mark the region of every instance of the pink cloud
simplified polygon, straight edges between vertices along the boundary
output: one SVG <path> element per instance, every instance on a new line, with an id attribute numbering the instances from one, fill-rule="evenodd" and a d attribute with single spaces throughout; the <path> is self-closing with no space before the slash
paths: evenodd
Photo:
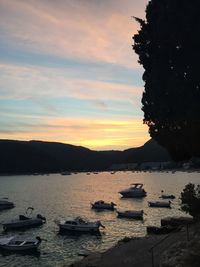
<path id="1" fill-rule="evenodd" d="M 139 67 L 137 63 L 137 58 L 131 47 L 133 34 L 137 31 L 138 27 L 137 23 L 131 18 L 131 15 L 144 15 L 144 8 L 147 1 L 140 1 L 127 0 L 122 2 L 118 0 L 114 1 L 103 1 L 101 6 L 98 2 L 78 1 L 77 0 L 71 1 L 31 1 L 1 0 L 0 7 L 5 11 L 0 18 L 1 27 L 6 34 L 5 39 L 16 42 L 14 44 L 22 49 L 32 50 L 43 53 L 47 53 L 57 55 L 63 57 L 69 57 L 103 61 L 122 65 Z"/>

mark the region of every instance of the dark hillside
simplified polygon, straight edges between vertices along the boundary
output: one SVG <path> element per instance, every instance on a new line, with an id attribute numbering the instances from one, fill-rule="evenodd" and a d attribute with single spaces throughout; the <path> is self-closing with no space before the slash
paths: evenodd
<path id="1" fill-rule="evenodd" d="M 0 173 L 31 173 L 60 172 L 66 170 L 74 171 L 91 170 L 106 170 L 113 164 L 136 162 L 155 161 L 165 161 L 170 160 L 168 153 L 155 142 L 151 140 L 141 147 L 137 148 L 133 148 L 123 151 L 94 151 L 84 147 L 54 142 L 28 141 L 0 140 Z"/>

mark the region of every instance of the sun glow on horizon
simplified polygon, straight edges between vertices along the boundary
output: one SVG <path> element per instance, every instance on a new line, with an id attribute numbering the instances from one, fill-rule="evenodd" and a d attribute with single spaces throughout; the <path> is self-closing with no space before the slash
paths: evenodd
<path id="1" fill-rule="evenodd" d="M 1 39 L 0 48 L 0 139 L 53 141 L 84 146 L 92 149 L 105 150 L 117 149 L 121 150 L 142 145 L 149 139 L 147 126 L 142 123 L 143 114 L 141 110 L 141 100 L 143 89 L 142 70 L 137 61 L 137 56 L 132 49 L 132 36 L 136 33 L 139 26 L 131 17 L 134 13 L 143 18 L 147 0 L 136 1 L 128 0 L 120 0 L 84 1 L 80 0 L 52 1 L 44 0 L 36 1 L 0 0 L 0 33 Z"/>
<path id="2" fill-rule="evenodd" d="M 29 129 L 27 132 L 18 128 L 18 132 L 10 132 L 4 133 L 0 132 L 0 139 L 6 139 L 29 140 L 38 140 L 45 141 L 60 142 L 73 145 L 84 146 L 91 149 L 98 150 L 122 150 L 133 147 L 137 147 L 143 145 L 149 138 L 148 134 L 144 134 L 147 132 L 147 126 L 143 124 L 140 120 L 118 121 L 114 120 L 110 120 L 72 119 L 66 119 L 60 118 L 53 121 L 47 121 L 45 125 L 30 125 Z M 66 136 L 68 137 L 66 140 Z"/>

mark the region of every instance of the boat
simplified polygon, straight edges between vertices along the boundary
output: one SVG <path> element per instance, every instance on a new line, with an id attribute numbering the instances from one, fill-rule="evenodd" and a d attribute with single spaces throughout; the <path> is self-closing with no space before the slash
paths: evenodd
<path id="1" fill-rule="evenodd" d="M 166 199 L 175 199 L 175 196 L 171 194 L 172 195 L 167 195 L 162 193 L 164 192 L 162 189 L 161 193 L 161 197 L 159 198 Z"/>
<path id="2" fill-rule="evenodd" d="M 0 249 L 6 250 L 9 251 L 17 252 L 18 251 L 24 251 L 37 250 L 42 241 L 42 239 L 38 236 L 34 239 L 27 239 L 22 237 L 18 237 L 12 236 L 10 237 L 4 238 L 0 238 Z"/>
<path id="3" fill-rule="evenodd" d="M 143 188 L 143 184 L 139 183 L 135 183 L 130 185 L 132 186 L 128 188 L 118 192 L 124 197 L 129 198 L 136 198 L 145 197 L 147 193 L 146 192 Z"/>
<path id="4" fill-rule="evenodd" d="M 71 172 L 67 171 L 64 171 L 59 174 L 63 175 L 71 175 Z"/>
<path id="5" fill-rule="evenodd" d="M 34 217 L 30 217 L 30 213 L 28 217 L 27 214 L 30 209 L 31 211 L 32 214 L 32 212 L 34 208 L 30 207 L 28 207 L 25 214 L 27 215 L 19 215 L 19 218 L 17 219 L 12 220 L 4 223 L 2 223 L 3 227 L 4 230 L 19 229 L 24 228 L 28 228 L 38 226 L 44 224 L 46 222 L 46 218 L 39 214 L 38 214 Z"/>
<path id="6" fill-rule="evenodd" d="M 9 201 L 5 198 L 1 198 L 3 199 L 0 199 L 0 210 L 11 209 L 9 208 L 14 208 L 15 206 L 13 202 Z"/>
<path id="7" fill-rule="evenodd" d="M 80 232 L 84 232 L 88 233 L 99 232 L 99 228 L 101 227 L 104 228 L 106 227 L 102 225 L 100 221 L 90 222 L 85 220 L 79 216 L 74 219 L 70 219 L 64 220 L 59 223 L 58 223 L 60 230 L 60 231 L 67 230 L 65 231 Z"/>
<path id="8" fill-rule="evenodd" d="M 144 211 L 142 210 L 128 210 L 124 211 L 117 211 L 118 215 L 118 217 L 128 218 L 139 219 L 143 219 L 143 217 Z"/>
<path id="9" fill-rule="evenodd" d="M 162 194 L 161 197 L 163 199 L 174 199 L 177 198 L 173 195 L 168 195 Z"/>
<path id="10" fill-rule="evenodd" d="M 172 232 L 179 231 L 180 229 L 179 227 L 165 226 L 155 227 L 157 226 L 147 226 L 146 229 L 148 234 L 168 234 Z"/>
<path id="11" fill-rule="evenodd" d="M 154 207 L 167 208 L 171 208 L 171 201 L 149 201 L 148 203 L 149 207 Z"/>
<path id="12" fill-rule="evenodd" d="M 187 217 L 182 216 L 178 217 L 166 217 L 162 219 L 161 220 L 161 226 L 179 226 L 193 224 L 195 221 L 193 217 Z"/>
<path id="13" fill-rule="evenodd" d="M 116 205 L 116 204 L 112 202 L 108 203 L 103 201 L 104 200 L 100 200 L 98 201 L 97 201 L 93 203 L 91 203 L 91 207 L 94 209 L 101 210 L 105 209 L 110 210 L 114 210 L 114 208 Z"/>

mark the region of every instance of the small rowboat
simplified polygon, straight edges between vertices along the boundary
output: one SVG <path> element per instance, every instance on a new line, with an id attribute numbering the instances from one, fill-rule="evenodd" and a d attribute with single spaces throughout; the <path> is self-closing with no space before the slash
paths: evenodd
<path id="1" fill-rule="evenodd" d="M 153 207 L 166 208 L 171 208 L 171 201 L 151 201 L 149 202 L 148 203 L 149 207 Z"/>
<path id="2" fill-rule="evenodd" d="M 97 201 L 93 203 L 91 203 L 91 207 L 94 209 L 99 210 L 103 210 L 105 209 L 110 210 L 114 210 L 114 208 L 116 205 L 116 204 L 112 202 L 110 203 L 105 202 L 102 200 L 98 200 L 100 201 Z"/>
<path id="3" fill-rule="evenodd" d="M 12 236 L 12 237 L 5 238 L 1 238 L 0 241 L 0 249 L 6 250 L 9 251 L 17 252 L 18 251 L 25 251 L 36 250 L 39 246 L 42 240 L 38 235 L 35 239 L 26 239 L 22 237 L 16 237 Z"/>
<path id="4" fill-rule="evenodd" d="M 143 210 L 137 210 L 139 211 L 133 210 L 127 210 L 125 211 L 117 211 L 118 215 L 118 217 L 128 218 L 137 219 L 143 219 L 144 210 L 143 212 Z"/>

